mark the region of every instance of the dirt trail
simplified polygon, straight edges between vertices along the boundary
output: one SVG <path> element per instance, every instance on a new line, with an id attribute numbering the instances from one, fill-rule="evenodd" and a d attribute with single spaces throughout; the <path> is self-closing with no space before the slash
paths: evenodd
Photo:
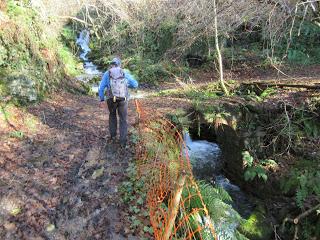
<path id="1" fill-rule="evenodd" d="M 137 239 L 126 233 L 127 227 L 120 219 L 121 209 L 118 188 L 125 175 L 125 170 L 129 162 L 133 159 L 134 151 L 132 146 L 125 150 L 120 151 L 118 143 L 107 143 L 107 109 L 98 109 L 97 99 L 85 96 L 77 96 L 63 93 L 51 100 L 45 101 L 28 109 L 28 112 L 40 119 L 42 123 L 38 124 L 36 132 L 33 136 L 28 136 L 22 140 L 7 139 L 1 143 L 0 154 L 0 239 L 78 239 Z M 129 113 L 129 121 L 132 126 L 135 120 L 135 109 L 131 101 Z"/>
<path id="2" fill-rule="evenodd" d="M 99 109 L 97 98 L 64 93 L 60 93 L 37 105 L 27 108 L 27 113 L 37 119 L 36 129 L 31 133 L 28 132 L 28 124 L 24 119 L 18 119 L 21 114 L 19 109 L 15 122 L 4 121 L 0 111 L 0 239 L 8 240 L 15 239 L 38 240 L 42 239 L 57 240 L 118 239 L 140 239 L 131 235 L 130 227 L 127 220 L 122 216 L 128 216 L 125 210 L 128 206 L 121 205 L 119 189 L 122 181 L 126 179 L 125 170 L 130 162 L 134 160 L 134 146 L 130 143 L 128 149 L 120 151 L 118 143 L 107 143 L 108 132 L 107 128 L 108 118 L 107 109 Z M 191 100 L 183 98 L 165 96 L 140 99 L 142 106 L 152 112 L 163 115 L 175 111 L 179 108 L 189 109 L 192 104 Z M 137 117 L 133 101 L 129 102 L 129 126 L 133 126 Z M 28 133 L 22 138 L 9 137 L 11 133 L 19 130 Z"/>

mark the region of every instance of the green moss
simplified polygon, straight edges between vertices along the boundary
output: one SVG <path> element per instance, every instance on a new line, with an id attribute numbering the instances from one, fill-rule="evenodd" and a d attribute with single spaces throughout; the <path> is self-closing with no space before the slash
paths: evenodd
<path id="1" fill-rule="evenodd" d="M 264 214 L 264 209 L 260 208 L 262 207 L 257 207 L 247 220 L 242 223 L 239 228 L 239 232 L 240 232 L 250 239 L 253 240 L 265 240 L 270 239 L 270 235 L 272 234 L 272 229 L 267 219 Z"/>
<path id="2" fill-rule="evenodd" d="M 26 103 L 31 101 L 21 101 L 21 99 L 35 99 L 34 97 L 30 98 L 31 94 L 26 94 L 21 79 L 29 79 L 32 84 L 28 89 L 32 90 L 32 96 L 36 96 L 37 100 L 41 100 L 48 92 L 61 88 L 67 88 L 71 86 L 65 84 L 61 84 L 66 75 L 73 76 L 80 75 L 81 69 L 74 53 L 76 52 L 75 48 L 70 48 L 71 44 L 75 39 L 75 33 L 69 28 L 63 29 L 61 37 L 56 37 L 52 35 L 46 25 L 46 21 L 39 17 L 36 11 L 30 7 L 29 3 L 22 1 L 8 1 L 7 14 L 10 20 L 8 22 L 9 27 L 0 29 L 0 95 L 3 97 L 11 95 L 14 103 Z M 10 86 L 15 82 L 15 90 Z"/>
<path id="3" fill-rule="evenodd" d="M 59 44 L 58 51 L 58 56 L 64 64 L 64 68 L 67 75 L 71 76 L 75 76 L 80 74 L 81 72 L 79 68 L 78 67 L 78 62 L 75 57 L 66 46 L 60 45 Z"/>
<path id="4" fill-rule="evenodd" d="M 170 120 L 182 133 L 182 129 L 186 130 L 186 132 L 189 128 L 191 124 L 190 118 L 189 120 L 188 115 L 188 114 L 185 109 L 181 108 L 178 108 L 172 113 L 167 114 L 168 119 L 170 119 Z"/>
<path id="5" fill-rule="evenodd" d="M 61 41 L 70 49 L 75 50 L 76 46 L 75 40 L 77 36 L 77 35 L 74 29 L 69 26 L 66 26 L 62 29 L 61 34 Z M 73 53 L 75 53 L 74 51 Z"/>
<path id="6" fill-rule="evenodd" d="M 7 4 L 7 14 L 11 17 L 18 17 L 28 22 L 32 21 L 32 17 L 33 18 L 36 16 L 34 11 L 33 11 L 29 8 L 24 7 L 22 2 L 22 4 L 19 3 L 19 2 L 11 0 L 9 0 Z"/>

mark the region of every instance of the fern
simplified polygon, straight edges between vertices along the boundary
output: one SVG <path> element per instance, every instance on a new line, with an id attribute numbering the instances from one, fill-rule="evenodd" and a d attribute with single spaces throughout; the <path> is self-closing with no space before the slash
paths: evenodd
<path id="1" fill-rule="evenodd" d="M 281 186 L 284 192 L 286 193 L 290 191 L 291 190 L 295 189 L 296 192 L 295 197 L 296 203 L 299 208 L 303 208 L 305 200 L 312 195 L 313 195 L 320 199 L 320 173 L 316 168 L 310 169 L 312 168 L 305 170 L 296 170 L 291 172 L 290 176 Z"/>
<path id="2" fill-rule="evenodd" d="M 303 208 L 303 205 L 304 201 L 308 195 L 308 192 L 306 188 L 301 188 L 301 187 L 297 189 L 296 196 L 296 202 L 298 206 L 298 207 Z"/>
<path id="3" fill-rule="evenodd" d="M 222 234 L 226 239 L 247 239 L 239 233 L 236 229 L 237 227 L 243 220 L 239 214 L 235 211 L 229 203 L 231 203 L 232 199 L 228 193 L 224 189 L 220 187 L 214 187 L 210 184 L 203 181 L 199 181 L 198 184 L 199 188 L 202 198 L 206 205 L 209 215 L 213 222 L 217 232 L 222 238 Z M 195 208 L 201 208 L 202 204 L 201 199 L 195 194 L 190 193 L 185 190 L 183 194 L 191 194 L 195 196 L 185 203 L 185 208 L 191 211 Z M 200 233 L 202 238 L 203 239 L 212 239 L 208 235 L 205 229 Z M 198 216 L 194 216 L 194 221 L 200 217 Z M 202 223 L 207 220 L 202 219 Z"/>

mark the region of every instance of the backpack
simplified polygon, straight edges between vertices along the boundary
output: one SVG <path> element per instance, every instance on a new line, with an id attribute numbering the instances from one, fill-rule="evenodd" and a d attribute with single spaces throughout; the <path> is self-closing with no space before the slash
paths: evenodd
<path id="1" fill-rule="evenodd" d="M 126 99 L 128 95 L 128 85 L 127 80 L 125 77 L 124 71 L 119 67 L 114 67 L 110 69 L 109 69 L 110 89 L 110 98 L 111 96 L 114 100 L 115 101 L 117 99 L 126 100 Z"/>

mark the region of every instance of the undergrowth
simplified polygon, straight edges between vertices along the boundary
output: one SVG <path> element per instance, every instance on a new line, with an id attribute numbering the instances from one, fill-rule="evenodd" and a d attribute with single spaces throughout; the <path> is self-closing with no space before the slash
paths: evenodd
<path id="1" fill-rule="evenodd" d="M 26 3 L 10 0 L 7 4 L 6 13 L 8 17 L 8 21 L 4 22 L 0 27 L 0 90 L 2 98 L 9 95 L 12 97 L 12 101 L 19 104 L 24 104 L 42 99 L 46 93 L 65 87 L 65 78 L 68 76 L 74 76 L 80 72 L 77 61 L 75 57 L 68 47 L 66 47 L 60 37 L 49 33 L 46 20 L 41 19 L 37 12 Z"/>
<path id="2" fill-rule="evenodd" d="M 126 219 L 129 223 L 131 232 L 139 235 L 140 239 L 148 239 L 153 235 L 153 230 L 150 224 L 148 219 L 149 213 L 146 207 L 146 195 L 147 195 L 145 187 L 145 177 L 139 177 L 135 163 L 130 163 L 126 171 L 127 180 L 121 183 L 120 191 L 122 198 L 123 204 L 126 206 L 130 206 L 126 210 L 127 212 Z"/>

